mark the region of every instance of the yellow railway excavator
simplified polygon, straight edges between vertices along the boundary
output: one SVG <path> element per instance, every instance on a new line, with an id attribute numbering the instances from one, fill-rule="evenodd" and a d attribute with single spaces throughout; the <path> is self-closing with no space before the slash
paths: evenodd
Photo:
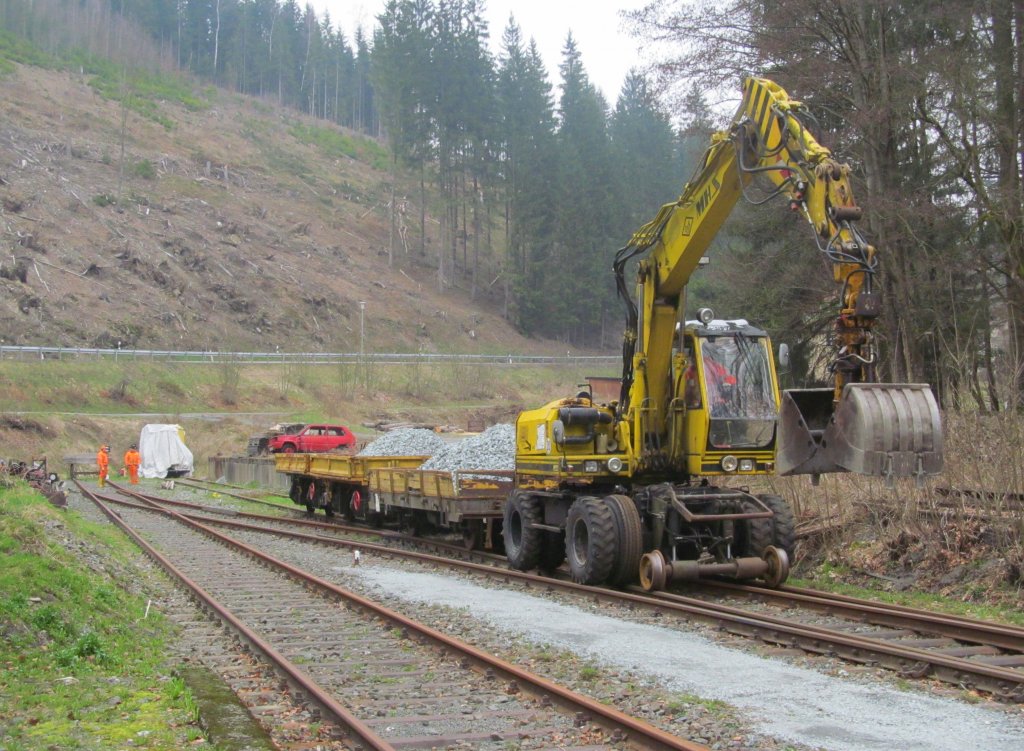
<path id="1" fill-rule="evenodd" d="M 939 409 L 927 384 L 877 384 L 874 328 L 881 306 L 873 284 L 878 255 L 855 226 L 861 216 L 849 184 L 849 169 L 811 136 L 803 107 L 772 81 L 752 77 L 744 83 L 742 103 L 729 128 L 714 135 L 699 168 L 676 202 L 668 204 L 617 253 L 614 268 L 619 293 L 628 309 L 619 400 L 599 405 L 589 390 L 520 414 L 517 423 L 516 487 L 505 506 L 503 533 L 508 559 L 516 569 L 553 568 L 566 560 L 575 580 L 587 584 L 640 582 L 648 590 L 709 575 L 761 580 L 774 587 L 786 580 L 794 539 L 794 518 L 787 501 L 776 495 L 751 493 L 742 482 L 758 475 L 850 472 L 887 478 L 922 478 L 942 470 L 942 439 Z M 841 290 L 841 306 L 835 325 L 834 388 L 780 391 L 772 347 L 765 331 L 744 320 L 719 320 L 705 308 L 690 322 L 684 316 L 685 287 L 726 218 L 755 177 L 761 177 L 810 223 L 817 248 L 831 261 L 835 281 Z M 629 260 L 637 259 L 637 295 L 634 301 L 623 277 Z"/>

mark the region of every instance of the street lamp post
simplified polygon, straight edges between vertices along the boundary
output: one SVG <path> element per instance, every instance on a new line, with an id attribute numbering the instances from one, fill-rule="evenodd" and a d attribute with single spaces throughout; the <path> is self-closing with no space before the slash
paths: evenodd
<path id="1" fill-rule="evenodd" d="M 360 361 L 364 359 L 365 350 L 364 343 L 365 338 L 364 315 L 366 303 L 365 301 L 359 301 L 360 315 Z"/>

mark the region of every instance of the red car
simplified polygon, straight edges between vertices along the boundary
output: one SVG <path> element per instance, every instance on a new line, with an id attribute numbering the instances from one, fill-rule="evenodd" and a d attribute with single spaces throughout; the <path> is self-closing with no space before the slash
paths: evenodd
<path id="1" fill-rule="evenodd" d="M 356 441 L 355 437 L 347 427 L 339 425 L 323 424 L 311 424 L 294 434 L 283 434 L 272 437 L 269 443 L 269 450 L 274 453 L 321 453 L 354 448 Z"/>

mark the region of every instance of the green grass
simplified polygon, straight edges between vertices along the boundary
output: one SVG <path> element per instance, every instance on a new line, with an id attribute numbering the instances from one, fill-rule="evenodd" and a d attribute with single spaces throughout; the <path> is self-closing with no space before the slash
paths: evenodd
<path id="1" fill-rule="evenodd" d="M 212 410 L 264 411 L 287 412 L 298 420 L 351 419 L 351 408 L 372 394 L 392 393 L 394 407 L 423 405 L 436 410 L 494 403 L 498 393 L 532 408 L 571 391 L 579 376 L 571 368 L 549 367 L 503 369 L 478 365 L 440 364 L 402 366 L 344 365 L 229 365 L 214 363 L 176 363 L 123 358 L 119 361 L 69 358 L 62 360 L 30 361 L 0 360 L 0 380 L 12 386 L 0 391 L 0 412 L 20 411 L 131 414 L 143 411 L 163 414 Z"/>
<path id="2" fill-rule="evenodd" d="M 117 531 L 87 522 L 73 513 L 60 512 L 20 482 L 13 487 L 0 489 L 0 553 L 5 561 L 0 573 L 0 692 L 0 747 L 10 750 L 41 749 L 180 748 L 202 735 L 196 724 L 196 706 L 186 686 L 170 678 L 171 666 L 166 661 L 166 642 L 173 637 L 171 625 L 153 611 L 146 617 L 146 599 L 126 593 L 111 575 L 92 571 L 51 539 L 73 539 L 94 550 L 95 560 L 103 560 L 105 570 L 120 570 L 132 550 Z M 68 531 L 54 532 L 53 525 L 65 524 Z"/>
<path id="3" fill-rule="evenodd" d="M 787 585 L 817 589 L 869 600 L 977 619 L 1024 626 L 1024 613 L 1018 608 L 992 606 L 974 602 L 965 602 L 940 595 L 917 591 L 896 592 L 847 584 L 841 580 L 852 574 L 841 567 L 824 564 L 813 572 L 811 578 L 789 578 Z"/>
<path id="4" fill-rule="evenodd" d="M 205 110 L 216 95 L 214 87 L 206 87 L 197 92 L 183 77 L 159 71 L 148 71 L 138 68 L 127 71 L 119 63 L 76 49 L 64 50 L 55 55 L 47 54 L 31 42 L 6 31 L 0 30 L 0 76 L 14 72 L 14 63 L 84 73 L 90 77 L 89 84 L 97 93 L 108 99 L 124 103 L 127 108 L 146 118 L 159 123 L 169 130 L 174 127 L 174 122 L 164 111 L 163 102 L 177 103 L 192 111 Z"/>
<path id="5" fill-rule="evenodd" d="M 180 77 L 166 73 L 135 68 L 128 72 L 115 62 L 97 57 L 80 51 L 70 53 L 69 68 L 83 70 L 92 76 L 88 84 L 105 98 L 122 103 L 129 109 L 146 118 L 159 123 L 169 130 L 173 129 L 174 121 L 167 116 L 162 108 L 162 102 L 175 102 L 192 111 L 202 110 L 209 106 L 211 92 L 207 89 L 198 94 Z"/>
<path id="6" fill-rule="evenodd" d="M 665 710 L 673 714 L 686 714 L 690 706 L 700 706 L 712 713 L 719 715 L 729 715 L 732 711 L 730 705 L 723 701 L 715 699 L 706 699 L 692 693 L 683 693 L 671 697 L 666 701 Z"/>
<path id="7" fill-rule="evenodd" d="M 58 67 L 58 61 L 24 38 L 15 35 L 5 30 L 0 30 L 0 72 L 7 74 L 12 73 L 15 69 L 13 63 L 50 68 Z"/>
<path id="8" fill-rule="evenodd" d="M 348 157 L 369 164 L 379 171 L 389 170 L 388 153 L 383 146 L 368 138 L 347 134 L 335 127 L 294 124 L 289 131 L 300 142 L 315 146 L 329 157 Z"/>

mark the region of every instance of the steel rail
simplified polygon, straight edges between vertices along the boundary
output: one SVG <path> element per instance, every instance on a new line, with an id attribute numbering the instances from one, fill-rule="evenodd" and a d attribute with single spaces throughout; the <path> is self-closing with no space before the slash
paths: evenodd
<path id="1" fill-rule="evenodd" d="M 180 513 L 161 507 L 141 494 L 115 485 L 118 491 L 143 501 L 151 510 L 166 514 L 207 535 L 288 574 L 292 577 L 338 597 L 423 638 L 445 650 L 459 654 L 485 669 L 501 675 L 509 682 L 539 697 L 547 697 L 570 712 L 586 714 L 620 740 L 629 739 L 644 748 L 668 751 L 711 751 L 707 747 L 676 736 L 542 677 L 405 616 L 400 613 L 294 566 L 221 533 Z M 308 538 L 323 541 L 331 541 L 327 538 Z M 217 524 L 228 520 L 216 519 Z M 241 523 L 227 522 L 229 526 Z M 333 702 L 340 709 L 345 709 Z"/>
<path id="2" fill-rule="evenodd" d="M 864 636 L 858 636 L 823 627 L 793 623 L 785 619 L 759 614 L 752 614 L 739 608 L 672 593 L 646 593 L 637 586 L 621 592 L 523 572 L 369 543 L 281 530 L 274 530 L 218 518 L 207 520 L 212 523 L 320 543 L 372 551 L 384 555 L 409 558 L 440 566 L 457 567 L 484 574 L 577 593 L 615 604 L 627 603 L 680 613 L 715 624 L 726 623 L 728 630 L 780 644 L 791 644 L 807 651 L 825 654 L 837 654 L 853 661 L 879 663 L 909 677 L 924 677 L 930 674 L 948 683 L 982 689 L 1005 701 L 1024 702 L 1024 671 L 984 663 Z M 262 517 L 271 522 L 301 523 L 309 521 Z M 884 612 L 884 606 L 872 605 L 872 612 Z M 920 631 L 931 627 L 927 624 L 916 624 Z M 357 532 L 367 532 L 361 528 L 351 528 Z M 1020 646 L 1011 649 L 1022 651 Z"/>
<path id="3" fill-rule="evenodd" d="M 215 492 L 232 497 L 251 502 L 289 511 L 293 511 L 297 510 L 288 506 L 270 501 L 263 498 L 257 498 L 238 492 L 222 489 L 225 484 L 212 481 L 198 480 L 190 478 L 186 479 L 182 478 L 175 481 L 186 486 L 206 491 Z M 285 493 L 274 493 L 266 491 L 262 491 L 263 495 L 272 495 L 291 502 L 290 498 Z M 212 490 L 208 487 L 204 487 L 204 485 L 215 485 Z"/>
<path id="4" fill-rule="evenodd" d="M 75 484 L 84 495 L 92 500 L 110 520 L 135 542 L 149 556 L 190 591 L 241 637 L 247 643 L 257 650 L 326 714 L 358 736 L 363 742 L 377 751 L 396 751 L 395 747 L 388 743 L 321 688 L 313 679 L 277 651 L 267 642 L 254 632 L 151 545 L 100 499 L 99 495 L 88 490 L 76 479 Z M 157 509 L 176 518 L 182 515 L 163 509 Z"/>
<path id="5" fill-rule="evenodd" d="M 754 585 L 725 582 L 708 581 L 705 586 L 709 589 L 727 591 L 768 600 L 791 602 L 831 613 L 841 613 L 851 616 L 869 616 L 869 622 L 904 628 L 920 628 L 925 625 L 929 630 L 956 640 L 990 645 L 1011 651 L 1024 652 L 1024 628 L 974 620 L 960 616 L 938 613 L 896 604 L 880 603 L 845 595 L 786 585 L 775 590 Z"/>

